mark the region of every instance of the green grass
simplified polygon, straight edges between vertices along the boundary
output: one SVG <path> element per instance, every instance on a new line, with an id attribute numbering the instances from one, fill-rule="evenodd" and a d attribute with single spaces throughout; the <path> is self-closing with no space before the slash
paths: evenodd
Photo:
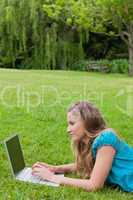
<path id="1" fill-rule="evenodd" d="M 66 71 L 37 71 L 33 70 L 25 71 L 9 70 L 0 70 L 0 141 L 2 141 L 13 133 L 19 133 L 26 162 L 30 166 L 37 161 L 42 161 L 54 164 L 62 164 L 72 162 L 73 158 L 70 146 L 70 140 L 66 132 L 67 125 L 66 120 L 66 111 L 70 104 L 78 100 L 89 100 L 99 107 L 110 127 L 112 127 L 118 131 L 123 139 L 133 146 L 132 134 L 133 130 L 133 87 L 132 89 L 133 79 L 125 75 L 121 75 L 80 72 Z M 12 178 L 5 151 L 1 143 L 0 148 L 0 200 L 65 200 L 79 200 L 83 199 L 100 200 L 128 200 L 132 199 L 132 194 L 126 193 L 115 189 L 107 188 L 102 189 L 101 191 L 88 193 L 80 189 L 62 186 L 58 188 L 23 183 L 16 181 Z"/>

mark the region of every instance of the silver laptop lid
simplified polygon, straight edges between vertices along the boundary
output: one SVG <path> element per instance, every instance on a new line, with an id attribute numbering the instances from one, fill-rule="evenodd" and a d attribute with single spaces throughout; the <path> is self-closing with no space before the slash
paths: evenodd
<path id="1" fill-rule="evenodd" d="M 21 171 L 21 170 L 25 168 L 25 164 L 23 155 L 19 139 L 18 135 L 15 135 L 10 138 L 6 140 L 5 139 L 5 144 L 8 155 L 9 161 L 10 161 L 13 174 L 15 175 Z"/>

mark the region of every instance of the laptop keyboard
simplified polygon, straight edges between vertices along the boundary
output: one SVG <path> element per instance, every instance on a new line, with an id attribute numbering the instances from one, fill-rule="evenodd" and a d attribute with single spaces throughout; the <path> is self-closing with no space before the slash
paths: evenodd
<path id="1" fill-rule="evenodd" d="M 59 184 L 48 181 L 40 178 L 36 176 L 32 175 L 32 169 L 30 168 L 26 168 L 22 170 L 16 177 L 16 179 L 27 182 L 37 183 L 45 185 L 58 187 L 59 185 Z M 65 175 L 60 175 L 63 176 Z"/>
<path id="2" fill-rule="evenodd" d="M 26 181 L 29 180 L 27 181 L 34 182 L 38 182 L 42 181 L 42 179 L 33 175 L 32 174 L 32 169 L 31 168 L 27 168 L 23 170 L 17 177 L 17 178 L 21 178 Z"/>

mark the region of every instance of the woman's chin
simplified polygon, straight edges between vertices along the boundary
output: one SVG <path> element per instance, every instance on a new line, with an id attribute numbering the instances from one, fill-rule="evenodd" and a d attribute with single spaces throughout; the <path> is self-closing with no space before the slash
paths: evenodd
<path id="1" fill-rule="evenodd" d="M 77 136 L 73 135 L 70 136 L 70 137 L 72 141 L 76 141 L 75 142 L 79 140 L 79 138 Z"/>

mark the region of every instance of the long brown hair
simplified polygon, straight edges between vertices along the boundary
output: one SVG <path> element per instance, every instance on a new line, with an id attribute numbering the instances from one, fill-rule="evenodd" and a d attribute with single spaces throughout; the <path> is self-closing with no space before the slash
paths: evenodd
<path id="1" fill-rule="evenodd" d="M 68 110 L 68 112 L 77 112 L 79 113 L 84 124 L 85 130 L 83 137 L 78 141 L 72 141 L 72 147 L 74 152 L 76 164 L 77 171 L 80 176 L 86 178 L 90 177 L 90 175 L 94 165 L 94 160 L 92 156 L 91 147 L 92 144 L 94 140 L 97 136 L 102 130 L 106 129 L 106 124 L 100 112 L 95 106 L 90 103 L 86 101 L 79 101 L 81 102 L 77 102 L 71 106 L 70 107 Z"/>

